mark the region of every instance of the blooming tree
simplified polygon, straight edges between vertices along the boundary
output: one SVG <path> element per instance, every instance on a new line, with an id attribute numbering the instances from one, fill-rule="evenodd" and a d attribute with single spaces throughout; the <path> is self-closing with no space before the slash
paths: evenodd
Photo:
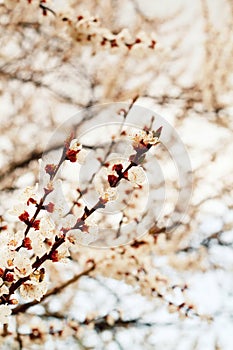
<path id="1" fill-rule="evenodd" d="M 213 3 L 205 0 L 188 5 L 184 2 L 130 1 L 77 1 L 1 0 L 0 5 L 0 100 L 1 106 L 0 165 L 0 322 L 1 326 L 0 349 L 62 349 L 66 346 L 72 349 L 127 349 L 135 342 L 135 348 L 231 349 L 232 328 L 232 176 L 232 112 L 231 108 L 232 94 L 232 6 L 231 1 L 218 0 Z"/>

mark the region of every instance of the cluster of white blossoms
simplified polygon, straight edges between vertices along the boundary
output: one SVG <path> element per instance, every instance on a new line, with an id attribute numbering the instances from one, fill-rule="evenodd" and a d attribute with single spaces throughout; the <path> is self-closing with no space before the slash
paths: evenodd
<path id="1" fill-rule="evenodd" d="M 45 269 L 41 266 L 45 260 L 50 260 L 53 262 L 62 261 L 69 256 L 69 248 L 73 243 L 81 242 L 79 238 L 72 242 L 71 235 L 65 239 L 65 235 L 75 226 L 77 219 L 83 215 L 83 207 L 78 213 L 76 210 L 76 217 L 72 214 L 67 215 L 67 209 L 61 190 L 61 180 L 55 178 L 60 166 L 65 162 L 78 162 L 85 159 L 86 152 L 75 138 L 70 143 L 66 140 L 62 156 L 61 161 L 55 164 L 44 164 L 43 179 L 42 198 L 38 194 L 38 186 L 32 187 L 27 187 L 19 197 L 20 203 L 15 205 L 12 210 L 9 211 L 9 215 L 18 217 L 15 223 L 15 229 L 9 230 L 6 224 L 0 235 L 0 254 L 1 258 L 0 265 L 0 322 L 7 323 L 7 319 L 11 312 L 11 308 L 18 303 L 19 292 L 22 298 L 26 300 L 40 300 L 47 290 L 48 284 L 44 279 L 45 275 Z M 93 236 L 95 232 L 87 226 L 90 236 Z M 62 244 L 56 245 L 59 238 Z M 81 230 L 77 230 L 84 235 L 86 235 Z"/>
<path id="2" fill-rule="evenodd" d="M 18 295 L 11 292 L 11 288 L 18 280 L 26 278 L 26 282 L 21 285 L 20 292 L 21 297 L 25 299 L 38 300 L 47 292 L 47 285 L 42 281 L 36 280 L 33 277 L 33 264 L 35 260 L 32 255 L 33 254 L 31 248 L 34 247 L 34 254 L 38 253 L 40 248 L 37 247 L 37 236 L 29 238 L 30 237 L 23 238 L 24 236 L 23 231 L 19 231 L 16 235 L 10 235 L 8 231 L 0 234 L 0 254 L 1 258 L 0 267 L 0 298 L 1 302 L 7 301 L 7 305 L 0 305 L 0 323 L 8 323 L 8 317 L 11 313 L 11 308 L 18 303 Z M 30 284 L 30 293 L 26 291 Z"/>
<path id="3" fill-rule="evenodd" d="M 144 130 L 140 130 L 137 132 L 130 135 L 131 140 L 135 143 L 133 144 L 136 145 L 141 144 L 147 146 L 148 144 L 153 145 L 157 144 L 159 142 L 160 130 L 160 129 L 156 132 L 149 130 L 150 131 Z"/>
<path id="4" fill-rule="evenodd" d="M 64 261 L 70 255 L 69 248 L 75 244 L 89 245 L 100 238 L 99 224 L 95 222 L 95 212 L 100 208 L 105 208 L 107 202 L 116 201 L 120 195 L 120 202 L 128 205 L 128 212 L 125 210 L 125 217 L 129 223 L 129 216 L 135 217 L 137 201 L 143 202 L 140 194 L 135 193 L 135 197 L 130 198 L 132 191 L 140 191 L 145 198 L 144 186 L 146 178 L 142 166 L 134 162 L 134 158 L 141 152 L 135 146 L 130 157 L 123 159 L 115 156 L 102 165 L 101 169 L 96 175 L 94 179 L 98 194 L 98 200 L 93 208 L 88 208 L 81 200 L 75 203 L 77 207 L 74 213 L 67 204 L 62 189 L 62 180 L 57 178 L 60 167 L 66 162 L 70 164 L 82 162 L 86 157 L 86 152 L 77 140 L 70 137 L 65 141 L 63 150 L 60 159 L 53 163 L 41 164 L 43 171 L 42 198 L 38 193 L 38 186 L 26 188 L 20 198 L 20 202 L 8 213 L 17 217 L 17 221 L 13 229 L 4 224 L 0 236 L 0 321 L 6 323 L 11 310 L 18 302 L 19 293 L 24 300 L 40 300 L 47 291 L 48 283 L 45 277 L 46 273 L 43 263 L 47 260 L 53 262 Z M 143 131 L 139 134 L 135 135 L 133 140 L 140 145 L 152 145 L 158 142 L 157 134 Z M 124 195 L 118 191 L 122 182 Z"/>
<path id="5" fill-rule="evenodd" d="M 115 175 L 115 172 L 108 169 L 109 168 L 105 166 L 104 168 L 103 166 L 97 174 L 95 174 L 94 180 L 94 184 L 97 192 L 101 198 L 107 202 L 113 201 L 117 200 L 118 196 L 118 189 L 116 188 L 110 187 L 108 179 L 109 174 L 110 175 Z"/>
<path id="6" fill-rule="evenodd" d="M 118 182 L 119 175 L 121 180 L 125 180 L 133 185 L 143 185 L 146 179 L 146 176 L 141 166 L 135 166 L 126 171 L 126 170 L 130 163 L 129 159 L 123 158 L 116 155 L 106 162 L 104 167 L 101 168 L 99 172 L 95 175 L 94 182 L 96 190 L 104 201 L 109 202 L 118 200 L 121 196 L 118 186 L 114 184 Z"/>
<path id="7" fill-rule="evenodd" d="M 26 21 L 37 21 L 43 25 L 43 23 L 49 22 L 53 23 L 57 33 L 58 33 L 62 36 L 66 35 L 74 41 L 83 45 L 87 45 L 91 44 L 93 51 L 102 49 L 106 49 L 124 53 L 128 51 L 141 55 L 154 50 L 156 43 L 155 37 L 153 33 L 147 34 L 143 32 L 139 32 L 135 37 L 131 35 L 128 29 L 123 29 L 116 34 L 102 25 L 100 19 L 96 16 L 92 16 L 86 9 L 78 12 L 73 9 L 71 4 L 67 1 L 60 5 L 51 0 L 4 0 L 4 3 L 8 10 L 14 11 L 16 9 L 18 10 L 14 13 L 16 17 L 20 13 L 20 20 L 24 19 Z"/>
<path id="8" fill-rule="evenodd" d="M 114 34 L 108 29 L 101 26 L 100 18 L 92 16 L 86 11 L 81 14 L 77 16 L 72 16 L 69 12 L 66 17 L 62 14 L 61 18 L 63 22 L 67 22 L 68 24 L 66 28 L 68 33 L 71 37 L 77 41 L 91 42 L 103 48 L 107 48 L 129 50 L 133 50 L 136 48 L 143 50 L 146 48 L 154 49 L 156 42 L 153 38 L 153 34 L 149 37 L 143 33 L 138 33 L 138 38 L 133 38 L 128 29 L 121 30 L 118 34 Z"/>

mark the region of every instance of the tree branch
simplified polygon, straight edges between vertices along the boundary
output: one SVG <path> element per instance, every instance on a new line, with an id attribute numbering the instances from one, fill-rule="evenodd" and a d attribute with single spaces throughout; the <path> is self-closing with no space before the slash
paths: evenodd
<path id="1" fill-rule="evenodd" d="M 94 261 L 91 266 L 91 267 L 76 275 L 70 279 L 59 286 L 55 287 L 51 289 L 42 297 L 40 301 L 36 300 L 34 300 L 31 302 L 26 303 L 18 306 L 14 309 L 12 310 L 12 314 L 16 314 L 24 312 L 31 307 L 36 305 L 47 299 L 49 297 L 53 295 L 59 294 L 61 292 L 67 287 L 72 284 L 79 280 L 82 276 L 86 275 L 93 270 L 94 270 L 95 266 L 95 265 Z"/>

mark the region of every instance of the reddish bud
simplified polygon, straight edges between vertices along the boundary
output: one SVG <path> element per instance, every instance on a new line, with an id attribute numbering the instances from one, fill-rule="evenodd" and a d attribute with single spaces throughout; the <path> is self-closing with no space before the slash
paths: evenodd
<path id="1" fill-rule="evenodd" d="M 150 44 L 149 48 L 154 49 L 155 45 L 156 45 L 156 41 L 154 40 L 152 40 L 151 42 L 151 46 Z"/>
<path id="2" fill-rule="evenodd" d="M 100 44 L 103 46 L 106 44 L 107 39 L 105 38 L 103 38 Z"/>
<path id="3" fill-rule="evenodd" d="M 10 283 L 14 281 L 14 275 L 11 273 L 7 273 L 4 279 L 5 281 Z"/>
<path id="4" fill-rule="evenodd" d="M 89 233 L 88 232 L 88 230 L 89 226 L 85 224 L 84 224 L 81 229 L 82 231 L 83 232 Z"/>
<path id="5" fill-rule="evenodd" d="M 31 239 L 29 237 L 25 237 L 23 241 L 23 247 L 24 247 L 29 250 L 33 249 L 32 248 L 31 243 Z"/>
<path id="6" fill-rule="evenodd" d="M 65 235 L 68 231 L 70 231 L 71 228 L 66 228 L 62 227 L 60 231 Z"/>
<path id="7" fill-rule="evenodd" d="M 1 278 L 4 274 L 4 271 L 1 267 L 0 269 L 0 276 Z"/>
<path id="8" fill-rule="evenodd" d="M 133 46 L 133 44 L 126 44 L 128 43 L 125 44 L 128 49 L 129 49 L 130 51 Z"/>
<path id="9" fill-rule="evenodd" d="M 29 203 L 36 204 L 37 204 L 37 201 L 31 197 L 30 197 L 27 202 L 27 205 L 31 204 Z"/>
<path id="10" fill-rule="evenodd" d="M 52 246 L 52 241 L 47 238 L 45 238 L 44 243 L 48 245 L 48 246 Z"/>
<path id="11" fill-rule="evenodd" d="M 182 304 L 178 305 L 178 308 L 181 309 L 185 306 L 185 303 L 180 303 Z"/>
<path id="12" fill-rule="evenodd" d="M 45 205 L 45 209 L 50 213 L 54 212 L 54 205 L 55 207 L 54 203 L 50 202 L 49 201 L 48 205 Z"/>
<path id="13" fill-rule="evenodd" d="M 35 220 L 32 224 L 32 226 L 35 230 L 39 230 L 40 220 Z"/>
<path id="14" fill-rule="evenodd" d="M 52 252 L 50 258 L 51 256 L 51 260 L 54 262 L 58 262 L 59 260 L 58 251 L 56 250 Z"/>
<path id="15" fill-rule="evenodd" d="M 45 167 L 46 174 L 47 172 L 50 176 L 54 174 L 56 170 L 57 166 L 54 164 L 47 164 Z"/>
<path id="16" fill-rule="evenodd" d="M 25 223 L 28 221 L 29 217 L 29 213 L 27 211 L 23 211 L 25 212 L 20 215 L 19 215 L 18 219 L 19 217 L 19 220 Z"/>
<path id="17" fill-rule="evenodd" d="M 66 153 L 66 159 L 70 160 L 70 162 L 76 162 L 77 158 L 76 157 L 79 151 L 80 150 L 75 150 L 69 149 Z"/>
<path id="18" fill-rule="evenodd" d="M 108 175 L 108 180 L 110 187 L 114 187 L 116 185 L 118 178 L 117 176 L 113 175 Z"/>
<path id="19" fill-rule="evenodd" d="M 131 243 L 131 247 L 136 248 L 138 248 L 143 245 L 147 243 L 144 241 L 133 241 L 135 242 Z"/>
<path id="20" fill-rule="evenodd" d="M 113 48 L 114 47 L 118 47 L 118 45 L 116 39 L 112 39 L 114 40 L 110 40 L 111 47 Z"/>
<path id="21" fill-rule="evenodd" d="M 114 164 L 112 168 L 113 172 L 115 170 L 119 176 L 121 174 L 123 169 L 123 165 L 121 164 Z"/>
<path id="22" fill-rule="evenodd" d="M 30 339 L 38 339 L 42 338 L 42 335 L 39 329 L 37 328 L 32 328 L 30 335 L 29 334 Z"/>

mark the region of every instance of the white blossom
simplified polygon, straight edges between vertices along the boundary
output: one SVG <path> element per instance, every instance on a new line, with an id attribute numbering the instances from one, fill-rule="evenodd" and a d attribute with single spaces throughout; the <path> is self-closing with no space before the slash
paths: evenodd
<path id="1" fill-rule="evenodd" d="M 69 150 L 70 149 L 76 151 L 81 151 L 82 147 L 82 143 L 81 145 L 77 139 L 73 139 L 70 144 Z"/>
<path id="2" fill-rule="evenodd" d="M 71 214 L 68 215 L 63 218 L 61 218 L 59 225 L 62 228 L 71 228 L 75 225 L 77 221 L 77 217 L 81 216 L 83 212 L 84 211 L 80 210 L 80 213 L 75 216 Z"/>
<path id="3" fill-rule="evenodd" d="M 23 192 L 19 197 L 19 200 L 22 202 L 27 203 L 27 202 L 29 198 L 33 198 L 36 199 L 37 195 L 38 186 L 37 185 L 35 186 L 27 186 Z"/>
<path id="4" fill-rule="evenodd" d="M 4 268 L 9 267 L 9 263 L 14 259 L 15 253 L 15 252 L 8 248 L 10 247 L 1 245 L 0 252 L 1 259 L 0 263 L 0 267 Z"/>
<path id="5" fill-rule="evenodd" d="M 45 237 L 39 232 L 37 231 L 30 231 L 28 235 L 28 236 L 31 240 L 31 244 L 33 251 L 34 252 L 36 256 L 40 257 L 46 253 L 49 249 L 44 242 Z"/>
<path id="6" fill-rule="evenodd" d="M 139 130 L 137 133 L 133 134 L 130 135 L 130 137 L 135 143 L 139 143 L 142 142 L 146 145 L 149 144 L 153 144 L 151 145 L 158 143 L 159 141 L 158 137 L 155 137 L 153 131 L 151 131 Z"/>
<path id="7" fill-rule="evenodd" d="M 47 291 L 48 283 L 45 281 L 39 282 L 39 283 L 34 280 L 30 280 L 26 282 L 22 284 L 22 285 L 20 288 L 20 293 L 22 297 L 26 300 L 29 300 L 34 299 L 40 301 L 40 300 Z"/>
<path id="8" fill-rule="evenodd" d="M 8 214 L 13 216 L 17 216 L 17 217 L 23 213 L 24 211 L 28 211 L 28 206 L 26 204 L 22 203 L 17 203 L 17 204 L 13 206 L 13 208 L 8 211 Z"/>
<path id="9" fill-rule="evenodd" d="M 50 220 L 49 216 L 48 216 L 41 218 L 40 223 L 40 232 L 44 237 L 45 238 L 52 239 L 55 235 L 55 226 L 51 219 Z"/>
<path id="10" fill-rule="evenodd" d="M 129 169 L 128 173 L 128 177 L 129 181 L 133 184 L 141 185 L 144 184 L 146 178 L 145 174 L 143 170 L 140 166 L 136 166 L 138 167 L 134 167 L 130 169 Z"/>
<path id="11" fill-rule="evenodd" d="M 78 163 L 82 165 L 84 164 L 88 153 L 89 153 L 87 150 L 83 149 L 81 149 L 79 153 L 78 151 L 76 158 Z"/>
<path id="12" fill-rule="evenodd" d="M 24 249 L 20 249 L 20 251 L 15 253 L 17 254 L 16 255 L 14 259 L 14 268 L 15 274 L 19 276 L 20 277 L 24 277 L 28 275 L 32 272 L 32 264 L 29 257 L 29 253 Z"/>
<path id="13" fill-rule="evenodd" d="M 67 238 L 70 243 L 73 244 L 81 244 L 88 245 L 96 240 L 98 237 L 97 232 L 98 234 L 98 227 L 96 226 L 91 226 L 88 228 L 88 232 L 82 232 L 82 231 L 78 229 L 74 230 L 70 230 L 67 234 Z"/>
<path id="14" fill-rule="evenodd" d="M 107 202 L 112 201 L 113 201 L 117 200 L 118 196 L 118 191 L 116 187 L 115 188 L 111 187 L 106 188 L 108 189 L 99 192 L 102 199 L 106 200 Z"/>

